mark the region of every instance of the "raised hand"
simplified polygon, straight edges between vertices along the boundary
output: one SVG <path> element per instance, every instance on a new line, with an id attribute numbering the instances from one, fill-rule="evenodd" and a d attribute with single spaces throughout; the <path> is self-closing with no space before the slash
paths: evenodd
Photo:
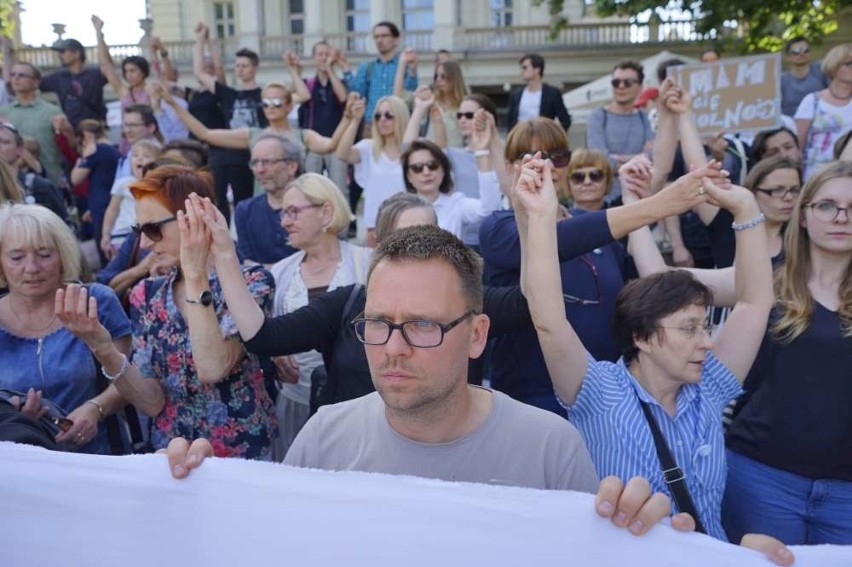
<path id="1" fill-rule="evenodd" d="M 416 66 L 419 60 L 417 52 L 412 48 L 405 48 L 400 57 L 401 64 Z"/>
<path id="2" fill-rule="evenodd" d="M 639 200 L 648 196 L 653 168 L 650 160 L 643 154 L 637 154 L 619 168 L 619 176 L 623 192 L 623 200 L 625 204 Z"/>
<path id="3" fill-rule="evenodd" d="M 181 270 L 188 280 L 193 279 L 207 281 L 208 273 L 208 258 L 212 242 L 211 234 L 205 222 L 200 219 L 196 208 L 190 199 L 185 199 L 185 205 L 186 211 L 177 211 L 177 221 L 180 233 L 180 264 Z"/>
<path id="4" fill-rule="evenodd" d="M 282 58 L 287 65 L 294 70 L 299 74 L 301 74 L 303 69 L 300 59 L 293 51 L 288 51 L 282 54 Z"/>
<path id="5" fill-rule="evenodd" d="M 730 211 L 735 217 L 739 215 L 747 215 L 751 218 L 757 215 L 760 211 L 752 191 L 738 185 L 728 184 L 728 186 L 722 186 L 718 185 L 708 178 L 702 179 L 702 185 L 709 197 L 709 202 Z"/>
<path id="6" fill-rule="evenodd" d="M 675 85 L 668 94 L 667 98 L 665 100 L 665 106 L 672 112 L 679 115 L 690 111 L 692 107 L 691 97 L 686 90 L 679 86 Z"/>
<path id="7" fill-rule="evenodd" d="M 425 109 L 431 107 L 434 103 L 435 99 L 434 94 L 430 88 L 425 85 L 421 85 L 416 89 L 414 96 L 414 105 L 415 109 Z"/>
<path id="8" fill-rule="evenodd" d="M 665 199 L 678 213 L 687 211 L 709 200 L 709 195 L 702 182 L 705 177 L 720 187 L 728 187 L 728 173 L 722 169 L 718 162 L 711 160 L 707 165 L 696 169 L 687 174 L 682 176 L 659 192 L 661 199 Z"/>
<path id="9" fill-rule="evenodd" d="M 364 116 L 366 109 L 366 100 L 363 98 L 358 98 L 352 105 L 353 120 L 360 121 Z"/>
<path id="10" fill-rule="evenodd" d="M 103 20 L 96 15 L 91 15 L 91 21 L 95 30 L 98 34 L 102 33 L 104 24 Z"/>
<path id="11" fill-rule="evenodd" d="M 200 41 L 205 42 L 209 37 L 209 30 L 207 26 L 202 22 L 198 22 L 194 30 L 196 41 Z"/>
<path id="12" fill-rule="evenodd" d="M 152 50 L 158 52 L 163 49 L 163 45 L 161 39 L 157 36 L 152 36 L 149 43 Z"/>
<path id="13" fill-rule="evenodd" d="M 518 168 L 517 179 L 512 190 L 512 203 L 517 212 L 528 216 L 545 217 L 551 218 L 555 222 L 559 205 L 552 177 L 552 167 L 549 161 L 541 159 L 540 151 L 533 156 L 525 156 Z"/>
<path id="14" fill-rule="evenodd" d="M 475 150 L 489 149 L 495 129 L 496 130 L 493 117 L 490 113 L 485 110 L 480 108 L 474 113 L 474 128 L 471 137 L 471 147 Z"/>
<path id="15" fill-rule="evenodd" d="M 208 197 L 203 198 L 192 192 L 187 202 L 187 212 L 191 208 L 197 216 L 206 226 L 210 235 L 210 248 L 214 261 L 231 256 L 236 256 L 236 251 L 233 239 L 231 236 L 227 221 L 224 216 Z"/>
<path id="16" fill-rule="evenodd" d="M 112 338 L 109 332 L 100 322 L 98 317 L 97 298 L 89 296 L 87 287 L 79 284 L 68 284 L 64 289 L 60 288 L 56 291 L 55 300 L 55 312 L 58 318 L 69 331 L 84 342 L 93 352 L 101 352 L 112 343 Z"/>

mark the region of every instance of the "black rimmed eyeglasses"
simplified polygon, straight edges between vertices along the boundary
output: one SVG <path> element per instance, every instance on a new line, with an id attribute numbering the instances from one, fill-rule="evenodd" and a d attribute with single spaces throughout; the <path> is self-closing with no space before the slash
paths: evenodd
<path id="1" fill-rule="evenodd" d="M 363 344 L 376 346 L 387 344 L 394 329 L 399 329 L 404 339 L 410 346 L 418 348 L 434 348 L 441 345 L 446 334 L 465 320 L 476 313 L 472 309 L 447 324 L 443 324 L 429 320 L 412 320 L 396 324 L 384 319 L 363 317 L 356 319 L 352 322 L 355 328 L 356 335 Z"/>

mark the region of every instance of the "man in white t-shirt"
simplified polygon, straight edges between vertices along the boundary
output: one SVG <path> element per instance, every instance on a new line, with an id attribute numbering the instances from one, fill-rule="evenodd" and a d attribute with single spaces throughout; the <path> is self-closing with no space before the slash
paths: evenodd
<path id="1" fill-rule="evenodd" d="M 561 91 L 556 87 L 543 82 L 545 62 L 543 57 L 538 54 L 526 54 L 519 61 L 521 76 L 525 86 L 512 92 L 510 96 L 507 116 L 508 120 L 507 129 L 511 130 L 518 122 L 541 116 L 557 120 L 567 131 L 571 124 L 571 118 L 564 104 Z"/>

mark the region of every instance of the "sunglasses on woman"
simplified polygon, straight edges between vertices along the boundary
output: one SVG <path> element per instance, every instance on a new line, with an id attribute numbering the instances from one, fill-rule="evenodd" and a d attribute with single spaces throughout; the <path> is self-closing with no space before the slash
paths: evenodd
<path id="1" fill-rule="evenodd" d="M 280 108 L 284 106 L 284 101 L 279 98 L 263 98 L 261 104 L 263 108 L 269 107 Z"/>
<path id="2" fill-rule="evenodd" d="M 174 216 L 158 221 L 150 222 L 142 224 L 134 224 L 131 228 L 136 235 L 143 234 L 150 240 L 153 242 L 159 242 L 163 239 L 162 226 L 178 219 Z"/>
<path id="3" fill-rule="evenodd" d="M 588 180 L 595 183 L 602 181 L 604 178 L 604 172 L 599 169 L 592 169 L 590 170 L 581 170 L 573 171 L 570 175 L 571 182 L 578 184 L 584 183 Z"/>
<path id="4" fill-rule="evenodd" d="M 432 160 L 427 162 L 421 163 L 413 163 L 408 165 L 408 169 L 416 174 L 419 174 L 423 172 L 424 168 L 428 169 L 430 171 L 435 171 L 439 169 L 440 165 L 436 160 Z"/>
<path id="5" fill-rule="evenodd" d="M 386 111 L 384 113 L 380 112 L 376 112 L 374 115 L 374 120 L 377 121 L 381 120 L 383 118 L 387 120 L 392 120 L 396 117 L 395 116 L 392 112 Z"/>
<path id="6" fill-rule="evenodd" d="M 541 159 L 550 160 L 553 166 L 557 168 L 565 167 L 569 164 L 571 156 L 570 150 L 559 150 L 554 152 L 547 152 L 541 151 Z M 523 152 L 517 159 L 520 160 L 527 155 L 532 156 L 539 152 Z"/>
<path id="7" fill-rule="evenodd" d="M 457 112 L 456 114 L 457 120 L 462 120 L 460 119 L 464 118 L 468 120 L 472 120 L 474 118 L 475 114 L 474 112 Z"/>

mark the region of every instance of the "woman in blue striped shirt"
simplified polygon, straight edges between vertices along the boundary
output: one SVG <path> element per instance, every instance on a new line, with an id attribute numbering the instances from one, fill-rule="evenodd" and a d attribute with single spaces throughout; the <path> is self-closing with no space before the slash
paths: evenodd
<path id="1" fill-rule="evenodd" d="M 720 188 L 712 182 L 724 179 L 715 167 L 700 168 L 675 182 L 693 185 L 697 201 L 711 201 L 733 212 L 737 234 L 737 302 L 723 331 L 713 342 L 710 337 L 704 309 L 712 297 L 710 290 L 684 271 L 667 272 L 628 283 L 615 300 L 614 335 L 623 356 L 615 363 L 599 361 L 590 356 L 565 316 L 558 266 L 555 227 L 557 201 L 550 174 L 551 164 L 536 157 L 525 162 L 512 197 L 518 217 L 523 253 L 522 284 L 554 387 L 573 424 L 582 432 L 600 477 L 613 475 L 625 480 L 636 475 L 648 478 L 654 491 L 672 494 L 662 474 L 649 422 L 643 411 L 643 402 L 659 426 L 671 454 L 685 476 L 685 481 L 699 517 L 709 535 L 727 540 L 721 521 L 721 504 L 725 486 L 726 466 L 721 411 L 739 392 L 760 345 L 772 304 L 772 276 L 765 230 L 755 228 L 763 219 L 752 194 L 742 187 Z"/>

